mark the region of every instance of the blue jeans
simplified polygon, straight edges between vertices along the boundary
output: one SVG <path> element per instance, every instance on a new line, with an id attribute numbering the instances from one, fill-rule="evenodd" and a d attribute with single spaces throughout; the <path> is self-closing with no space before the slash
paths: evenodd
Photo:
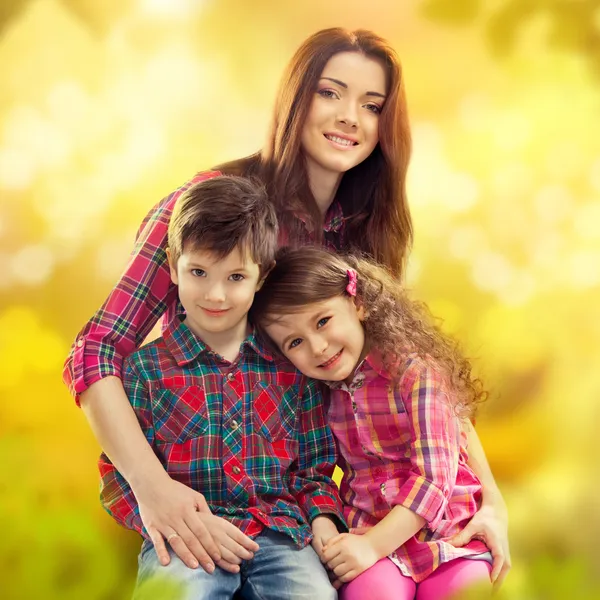
<path id="1" fill-rule="evenodd" d="M 159 564 L 152 543 L 144 541 L 139 557 L 138 578 L 133 600 L 231 600 L 235 597 L 250 600 L 337 600 L 337 592 L 331 585 L 325 569 L 311 546 L 300 549 L 285 535 L 265 529 L 255 540 L 260 546 L 253 559 L 241 562 L 239 574 L 231 574 L 217 567 L 212 576 L 200 569 L 190 569 L 169 549 L 172 561 L 165 567 Z"/>

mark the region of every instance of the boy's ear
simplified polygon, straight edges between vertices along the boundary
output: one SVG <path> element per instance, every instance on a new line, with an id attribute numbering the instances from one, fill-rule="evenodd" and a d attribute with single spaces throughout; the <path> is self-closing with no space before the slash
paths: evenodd
<path id="1" fill-rule="evenodd" d="M 168 246 L 166 249 L 166 253 L 169 266 L 170 273 L 172 282 L 176 285 L 178 285 L 178 280 L 177 273 L 176 264 L 174 264 L 173 256 Z"/>
<path id="2" fill-rule="evenodd" d="M 275 267 L 276 263 L 276 261 L 272 261 L 265 269 L 259 282 L 257 286 L 256 291 L 260 290 L 266 279 L 271 270 Z"/>

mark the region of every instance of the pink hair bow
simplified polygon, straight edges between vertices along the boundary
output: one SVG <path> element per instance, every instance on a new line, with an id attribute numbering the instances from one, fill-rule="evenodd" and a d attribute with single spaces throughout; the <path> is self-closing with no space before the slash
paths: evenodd
<path id="1" fill-rule="evenodd" d="M 347 269 L 348 281 L 346 288 L 346 292 L 351 296 L 356 296 L 357 290 L 357 272 L 353 269 Z"/>

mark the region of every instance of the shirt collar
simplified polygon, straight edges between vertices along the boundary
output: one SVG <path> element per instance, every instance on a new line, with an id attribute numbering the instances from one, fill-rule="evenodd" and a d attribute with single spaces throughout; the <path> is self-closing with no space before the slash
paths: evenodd
<path id="1" fill-rule="evenodd" d="M 338 232 L 342 227 L 344 220 L 344 216 L 342 207 L 339 201 L 335 200 L 328 209 L 326 213 L 323 225 L 323 232 Z M 296 216 L 306 227 L 307 223 L 305 216 L 299 212 Z"/>
<path id="2" fill-rule="evenodd" d="M 333 390 L 346 388 L 350 389 L 357 386 L 355 385 L 360 381 L 362 385 L 365 380 L 371 380 L 375 376 L 380 376 L 388 380 L 391 380 L 389 373 L 383 364 L 380 354 L 374 350 L 371 351 L 358 366 L 355 371 L 352 382 L 348 385 L 343 381 L 326 381 L 325 383 Z"/>
<path id="3" fill-rule="evenodd" d="M 199 337 L 195 335 L 183 321 L 183 315 L 177 315 L 169 324 L 163 333 L 163 338 L 168 349 L 177 362 L 178 366 L 182 367 L 196 359 L 201 354 L 205 352 L 216 355 L 209 346 L 202 341 Z M 240 353 L 244 354 L 251 350 L 265 359 L 272 362 L 274 359 L 271 353 L 267 349 L 265 345 L 256 335 L 253 330 L 242 343 L 240 347 Z"/>

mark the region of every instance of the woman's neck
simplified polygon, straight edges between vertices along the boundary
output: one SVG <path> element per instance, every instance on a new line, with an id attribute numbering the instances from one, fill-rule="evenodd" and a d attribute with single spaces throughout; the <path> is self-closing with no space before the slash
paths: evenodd
<path id="1" fill-rule="evenodd" d="M 343 174 L 324 169 L 312 161 L 307 160 L 307 170 L 310 189 L 317 205 L 323 217 L 324 217 L 332 203 L 340 183 Z"/>

